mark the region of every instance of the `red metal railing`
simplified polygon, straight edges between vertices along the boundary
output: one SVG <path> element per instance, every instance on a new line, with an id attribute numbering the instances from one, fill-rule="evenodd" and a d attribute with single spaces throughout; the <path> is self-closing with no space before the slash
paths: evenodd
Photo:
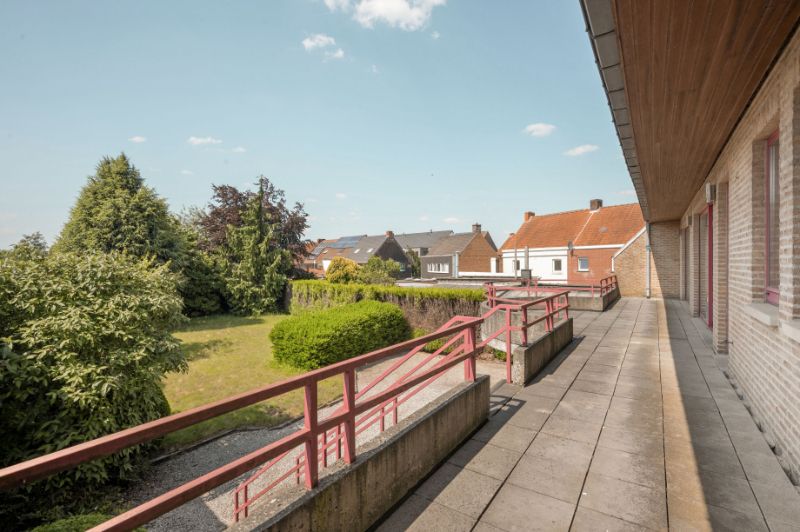
<path id="1" fill-rule="evenodd" d="M 505 334 L 507 380 L 511 381 L 511 353 L 512 333 L 519 330 L 523 344 L 527 344 L 529 328 L 544 321 L 546 332 L 552 331 L 557 320 L 568 319 L 569 307 L 568 291 L 561 291 L 530 301 L 497 304 L 482 317 L 456 316 L 434 333 L 368 353 L 273 384 L 73 446 L 0 470 L 0 490 L 14 488 L 84 463 L 157 438 L 229 412 L 302 388 L 304 392 L 304 423 L 301 429 L 98 525 L 93 531 L 128 530 L 144 524 L 197 497 L 260 466 L 259 470 L 234 491 L 234 517 L 247 516 L 252 503 L 292 475 L 298 484 L 302 476 L 308 489 L 318 484 L 319 466 L 326 467 L 332 457 L 351 463 L 356 459 L 356 436 L 377 423 L 380 431 L 385 430 L 387 417 L 391 414 L 393 423 L 397 424 L 399 407 L 454 366 L 464 362 L 464 381 L 474 381 L 476 374 L 476 355 L 492 340 Z M 317 388 L 319 382 L 338 375 L 343 379 L 343 404 L 322 420 L 318 419 Z M 300 446 L 304 449 L 291 467 L 254 494 L 249 493 L 256 479 L 289 455 L 291 451 Z M 398 359 L 360 391 L 356 392 L 356 369 L 399 355 Z M 443 346 L 425 357 L 393 382 L 388 382 L 388 377 L 422 350 L 426 344 L 439 339 L 446 339 Z M 478 328 L 497 312 L 506 312 L 505 324 L 477 344 Z M 511 325 L 514 311 L 521 314 L 519 325 Z M 528 320 L 529 311 L 537 309 L 544 312 Z"/>
<path id="2" fill-rule="evenodd" d="M 537 278 L 518 284 L 512 285 L 506 284 L 498 285 L 493 282 L 484 283 L 488 303 L 491 308 L 499 303 L 512 303 L 520 301 L 521 297 L 501 297 L 510 292 L 524 294 L 524 298 L 540 297 L 548 293 L 558 293 L 563 291 L 576 292 L 588 292 L 593 298 L 596 294 L 602 297 L 617 287 L 617 280 L 616 275 L 611 275 L 597 281 L 592 281 L 582 284 L 554 284 L 550 285 L 542 283 L 558 282 Z"/>

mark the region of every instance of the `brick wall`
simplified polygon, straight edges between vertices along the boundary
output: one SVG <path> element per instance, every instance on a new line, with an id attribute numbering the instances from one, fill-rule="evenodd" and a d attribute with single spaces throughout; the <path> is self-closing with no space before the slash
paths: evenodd
<path id="1" fill-rule="evenodd" d="M 497 256 L 496 250 L 491 246 L 483 235 L 479 235 L 471 240 L 459 257 L 459 271 L 466 272 L 490 272 L 490 260 Z"/>
<path id="2" fill-rule="evenodd" d="M 623 296 L 641 297 L 645 295 L 646 283 L 645 279 L 646 271 L 646 234 L 644 232 L 626 248 L 619 253 L 614 260 L 614 269 L 618 281 L 620 293 Z"/>
<path id="3" fill-rule="evenodd" d="M 800 345 L 781 332 L 780 327 L 770 326 L 751 316 L 747 309 L 764 302 L 766 234 L 764 172 L 766 138 L 775 130 L 779 130 L 780 148 L 780 235 L 779 239 L 780 297 L 776 313 L 781 322 L 800 318 L 800 34 L 795 34 L 751 104 L 708 175 L 707 182 L 717 184 L 714 236 L 714 348 L 721 352 L 728 346 L 730 369 L 752 407 L 751 412 L 774 437 L 784 466 L 793 470 L 794 480 L 800 480 Z M 697 242 L 698 214 L 705 204 L 705 195 L 702 187 L 697 193 L 686 213 L 695 219 L 690 231 L 689 284 L 689 303 L 694 314 L 697 310 Z"/>
<path id="4" fill-rule="evenodd" d="M 650 227 L 651 262 L 651 297 L 662 298 L 680 298 L 680 225 L 679 221 L 652 223 Z"/>
<path id="5" fill-rule="evenodd" d="M 567 273 L 569 283 L 580 283 L 596 282 L 611 275 L 611 260 L 614 254 L 619 251 L 619 248 L 611 248 L 607 249 L 576 249 L 568 256 Z M 589 270 L 584 272 L 578 270 L 578 259 L 582 257 L 588 258 L 589 264 Z"/>

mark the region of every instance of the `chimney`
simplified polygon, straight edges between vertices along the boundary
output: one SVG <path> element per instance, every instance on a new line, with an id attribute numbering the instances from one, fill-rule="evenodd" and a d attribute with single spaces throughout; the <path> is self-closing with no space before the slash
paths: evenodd
<path id="1" fill-rule="evenodd" d="M 535 216 L 535 213 L 531 211 L 528 211 L 524 213 L 524 222 L 526 222 Z"/>
<path id="2" fill-rule="evenodd" d="M 596 211 L 603 207 L 603 200 L 601 199 L 591 199 L 590 202 L 590 210 L 592 211 Z"/>
<path id="3" fill-rule="evenodd" d="M 388 238 L 394 238 L 394 234 L 393 231 L 389 230 L 388 229 L 385 233 L 385 236 Z"/>
<path id="4" fill-rule="evenodd" d="M 475 233 L 481 233 L 482 227 L 481 229 L 481 224 L 477 223 L 474 223 L 472 226 L 472 232 Z"/>

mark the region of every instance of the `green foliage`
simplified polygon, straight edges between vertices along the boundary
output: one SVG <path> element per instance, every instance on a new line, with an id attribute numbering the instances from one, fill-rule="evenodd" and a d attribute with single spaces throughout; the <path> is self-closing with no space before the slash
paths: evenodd
<path id="1" fill-rule="evenodd" d="M 170 411 L 159 383 L 165 374 L 185 367 L 184 357 L 170 331 L 182 323 L 181 302 L 176 290 L 176 277 L 164 265 L 158 266 L 149 261 L 134 262 L 121 254 L 53 253 L 41 260 L 10 258 L 0 259 L 0 435 L 0 468 L 167 415 Z M 103 459 L 99 459 L 12 492 L 0 493 L 0 513 L 23 519 L 26 512 L 72 503 L 77 497 L 72 490 L 83 493 L 111 479 L 128 478 L 134 471 L 134 465 L 143 448 L 132 448 Z"/>
<path id="2" fill-rule="evenodd" d="M 91 513 L 89 514 L 81 514 L 72 516 L 50 523 L 36 527 L 30 532 L 83 532 L 100 524 L 112 518 L 114 516 L 98 513 Z M 146 529 L 138 528 L 134 532 L 142 532 Z"/>
<path id="3" fill-rule="evenodd" d="M 277 324 L 270 334 L 275 358 L 279 361 L 299 368 L 310 369 L 321 367 L 408 339 L 410 335 L 410 329 L 400 309 L 393 305 L 374 301 L 365 301 L 334 309 L 311 311 L 289 318 Z"/>
<path id="4" fill-rule="evenodd" d="M 342 257 L 335 257 L 330 263 L 325 273 L 326 280 L 331 283 L 338 284 L 348 284 L 357 282 L 359 277 L 359 266 L 355 261 Z"/>
<path id="5" fill-rule="evenodd" d="M 480 302 L 484 300 L 485 294 L 481 289 L 456 289 L 431 287 L 427 288 L 419 288 L 392 286 L 356 284 L 336 284 L 328 281 L 314 280 L 292 281 L 292 309 L 311 308 L 324 308 L 352 303 L 363 300 L 389 301 L 394 302 L 400 299 L 404 299 L 413 302 L 422 302 L 426 300 L 434 300 Z"/>
<path id="6" fill-rule="evenodd" d="M 373 284 L 392 285 L 396 279 L 400 277 L 401 268 L 399 263 L 391 259 L 385 260 L 373 255 L 368 261 L 358 272 L 358 282 L 365 284 Z"/>
<path id="7" fill-rule="evenodd" d="M 417 278 L 421 277 L 421 260 L 417 252 L 408 248 L 405 252 L 409 259 L 411 271 L 411 275 L 413 278 Z"/>
<path id="8" fill-rule="evenodd" d="M 433 353 L 444 346 L 449 339 L 448 337 L 445 337 L 427 342 L 422 350 L 429 353 Z M 415 328 L 413 332 L 413 337 L 416 338 L 429 334 L 432 332 L 425 329 Z M 449 354 L 458 346 L 458 342 L 450 346 L 443 350 L 442 354 Z"/>
<path id="9" fill-rule="evenodd" d="M 166 201 L 158 196 L 153 189 L 146 186 L 139 172 L 122 153 L 118 158 L 104 158 L 97 167 L 95 175 L 89 177 L 70 213 L 70 217 L 53 247 L 53 251 L 82 253 L 87 251 L 106 252 L 122 252 L 137 258 L 153 257 L 159 262 L 175 261 L 180 263 L 186 250 L 186 244 L 178 228 L 178 222 L 169 212 Z"/>
<path id="10" fill-rule="evenodd" d="M 13 245 L 12 249 L 9 253 L 10 256 L 21 259 L 42 259 L 47 256 L 48 251 L 47 244 L 43 236 L 39 231 L 35 233 L 24 235 L 20 241 Z"/>
<path id="11" fill-rule="evenodd" d="M 275 311 L 282 298 L 288 278 L 287 274 L 292 270 L 292 257 L 289 250 L 281 246 L 276 238 L 279 222 L 273 221 L 266 215 L 264 203 L 265 190 L 262 184 L 258 193 L 249 200 L 247 208 L 242 217 L 242 225 L 238 227 L 230 226 L 224 258 L 226 287 L 231 309 L 236 313 L 259 314 Z"/>

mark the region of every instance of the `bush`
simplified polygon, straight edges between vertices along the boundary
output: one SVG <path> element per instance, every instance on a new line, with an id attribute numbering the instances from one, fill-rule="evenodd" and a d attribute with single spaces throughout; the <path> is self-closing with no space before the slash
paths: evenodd
<path id="1" fill-rule="evenodd" d="M 82 514 L 69 517 L 50 523 L 36 527 L 30 532 L 83 532 L 100 524 L 112 518 L 114 516 L 98 513 L 91 513 L 89 514 Z M 138 528 L 134 530 L 138 532 L 142 532 L 146 529 Z"/>
<path id="2" fill-rule="evenodd" d="M 399 263 L 391 259 L 385 260 L 373 255 L 368 261 L 358 272 L 358 281 L 363 284 L 372 284 L 393 285 L 396 279 L 400 277 L 401 267 Z"/>
<path id="3" fill-rule="evenodd" d="M 432 287 L 428 288 L 419 288 L 392 286 L 357 284 L 349 284 L 345 285 L 317 280 L 301 280 L 291 282 L 292 294 L 292 308 L 325 308 L 353 303 L 363 300 L 374 300 L 388 302 L 394 302 L 400 299 L 415 301 L 430 300 L 441 300 L 445 301 L 479 303 L 485 299 L 485 295 L 482 289 L 457 289 Z"/>
<path id="4" fill-rule="evenodd" d="M 339 308 L 311 311 L 281 321 L 273 329 L 270 335 L 276 360 L 303 369 L 312 369 L 321 367 L 408 339 L 410 335 L 410 329 L 400 309 L 393 305 L 374 301 L 364 301 Z"/>
<path id="5" fill-rule="evenodd" d="M 0 261 L 0 435 L 0 468 L 161 417 L 169 413 L 169 407 L 159 384 L 165 373 L 185 368 L 184 356 L 170 331 L 183 322 L 175 275 L 169 272 L 167 265 L 157 266 L 148 261 L 135 261 L 118 254 L 89 254 L 51 253 L 47 258 L 34 260 L 8 258 Z M 111 479 L 129 478 L 143 449 L 138 446 L 0 495 L 0 513 L 18 519 L 30 518 L 38 510 L 49 512 L 62 503 L 67 509 L 84 493 Z"/>
<path id="6" fill-rule="evenodd" d="M 327 281 L 334 284 L 347 284 L 357 282 L 359 275 L 359 268 L 356 262 L 343 257 L 335 257 L 329 265 L 325 273 Z"/>

